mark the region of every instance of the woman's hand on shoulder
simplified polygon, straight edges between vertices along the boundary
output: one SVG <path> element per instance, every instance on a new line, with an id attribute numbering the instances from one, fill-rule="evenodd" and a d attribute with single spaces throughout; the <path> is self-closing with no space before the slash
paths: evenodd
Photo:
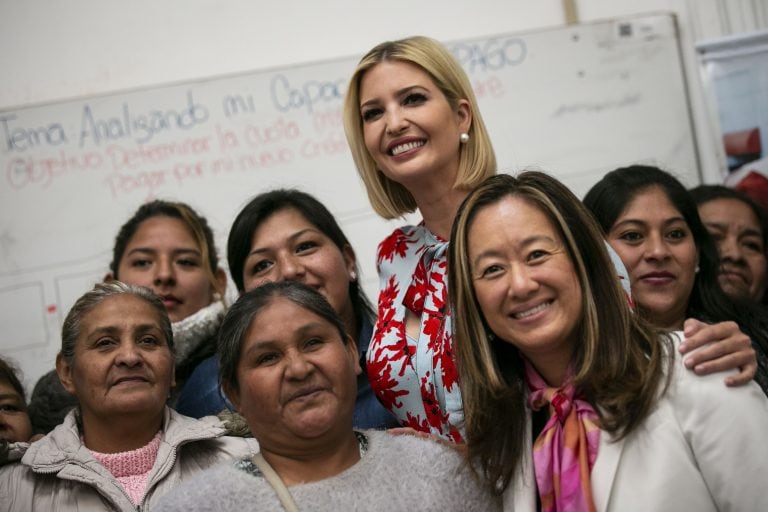
<path id="1" fill-rule="evenodd" d="M 466 453 L 466 445 L 462 444 L 457 444 L 436 435 L 416 430 L 410 427 L 398 427 L 396 428 L 388 429 L 387 433 L 394 435 L 408 435 L 424 439 L 428 439 L 441 444 L 455 450 L 463 455 Z"/>
<path id="2" fill-rule="evenodd" d="M 727 376 L 725 380 L 727 386 L 738 386 L 747 384 L 755 375 L 757 368 L 756 356 L 749 337 L 741 331 L 736 323 L 731 321 L 710 325 L 695 319 L 686 319 L 684 326 L 685 339 L 679 346 L 680 353 L 684 355 L 689 354 L 684 359 L 685 366 L 697 374 L 702 375 L 728 370 L 737 369 L 739 373 Z"/>

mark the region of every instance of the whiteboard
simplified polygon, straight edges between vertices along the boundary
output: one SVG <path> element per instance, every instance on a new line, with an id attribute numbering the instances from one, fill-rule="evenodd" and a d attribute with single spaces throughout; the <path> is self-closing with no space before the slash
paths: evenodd
<path id="1" fill-rule="evenodd" d="M 252 196 L 275 187 L 297 187 L 316 195 L 338 217 L 360 259 L 366 291 L 375 299 L 375 251 L 377 243 L 398 223 L 384 222 L 372 212 L 348 151 L 341 121 L 343 94 L 359 56 L 86 98 L 0 112 L 0 209 L 0 352 L 19 361 L 29 383 L 53 366 L 63 317 L 75 299 L 106 274 L 116 229 L 148 198 L 184 200 L 206 216 L 214 229 L 220 253 L 225 246 L 227 231 L 237 212 Z M 469 73 L 496 150 L 500 169 L 508 173 L 534 167 L 556 174 L 580 196 L 608 169 L 637 162 L 654 163 L 673 170 L 690 185 L 699 183 L 697 157 L 674 17 L 668 13 L 506 35 L 446 43 Z"/>

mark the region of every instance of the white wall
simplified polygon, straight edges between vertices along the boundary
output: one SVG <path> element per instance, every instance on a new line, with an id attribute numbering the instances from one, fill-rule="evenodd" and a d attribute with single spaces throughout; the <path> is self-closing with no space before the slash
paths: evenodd
<path id="1" fill-rule="evenodd" d="M 110 0 L 0 0 L 0 64 L 3 80 L 0 90 L 0 109 L 244 71 L 359 54 L 380 41 L 420 33 L 446 40 L 532 29 L 563 24 L 565 0 L 441 0 L 366 2 L 355 0 L 331 0 L 324 2 L 289 0 L 270 2 L 247 0 L 133 0 L 129 2 Z M 768 27 L 768 0 L 578 0 L 574 1 L 581 22 L 657 10 L 676 12 L 680 17 L 696 127 L 701 148 L 702 174 L 708 182 L 719 178 L 720 159 L 712 146 L 718 144 L 704 108 L 693 44 L 697 40 Z"/>
<path id="2" fill-rule="evenodd" d="M 444 40 L 473 37 L 563 24 L 565 0 L 423 0 L 391 0 L 381 3 L 340 0 L 323 2 L 292 0 L 269 2 L 246 0 L 135 0 L 128 2 L 109 0 L 0 0 L 0 67 L 4 79 L 0 91 L 0 109 L 211 76 L 359 54 L 380 41 L 420 33 Z M 702 147 L 703 176 L 712 181 L 719 171 L 716 153 L 705 149 L 714 143 L 702 100 L 693 45 L 695 41 L 768 26 L 768 6 L 766 0 L 580 0 L 574 2 L 581 22 L 657 10 L 676 12 L 680 17 L 696 125 Z"/>
<path id="3" fill-rule="evenodd" d="M 268 2 L 255 0 L 133 0 L 128 2 L 108 0 L 24 0 L 0 0 L 0 65 L 4 78 L 0 93 L 0 108 L 215 75 L 360 54 L 380 41 L 420 33 L 440 39 L 464 38 L 559 24 L 563 21 L 560 0 L 475 0 L 471 2 L 450 0 L 363 2 L 356 0 L 285 0 Z"/>

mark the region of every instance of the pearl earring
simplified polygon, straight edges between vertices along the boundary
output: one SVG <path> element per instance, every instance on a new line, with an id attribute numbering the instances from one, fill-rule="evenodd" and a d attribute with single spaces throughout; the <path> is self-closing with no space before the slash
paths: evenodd
<path id="1" fill-rule="evenodd" d="M 351 271 L 350 274 L 350 280 L 352 281 L 356 281 L 357 277 L 357 276 L 355 271 Z"/>
<path id="2" fill-rule="evenodd" d="M 460 135 L 459 139 L 461 143 L 465 144 L 469 141 L 470 137 L 468 133 L 464 132 L 463 131 Z"/>

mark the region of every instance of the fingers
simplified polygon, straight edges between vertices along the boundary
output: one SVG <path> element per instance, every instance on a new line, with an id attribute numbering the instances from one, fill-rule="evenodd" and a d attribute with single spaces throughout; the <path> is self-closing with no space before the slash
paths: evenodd
<path id="1" fill-rule="evenodd" d="M 427 435 L 426 433 L 418 431 L 410 427 L 398 427 L 392 428 L 387 430 L 388 433 L 395 435 L 411 435 L 419 437 L 426 437 Z"/>
<path id="2" fill-rule="evenodd" d="M 424 439 L 428 439 L 456 450 L 463 454 L 466 449 L 466 445 L 462 444 L 457 444 L 435 435 L 416 430 L 410 427 L 398 427 L 396 428 L 388 429 L 387 432 L 395 435 L 409 435 Z"/>
<path id="3" fill-rule="evenodd" d="M 707 351 L 707 347 L 686 358 L 685 363 L 686 367 L 692 368 L 695 373 L 699 375 L 709 374 L 736 368 L 739 372 L 735 374 L 730 374 L 724 379 L 727 386 L 738 386 L 747 384 L 752 380 L 757 370 L 756 355 L 754 349 L 750 348 L 736 352 L 731 352 L 716 358 L 712 358 L 700 363 L 696 362 L 696 357 L 702 352 Z M 716 344 L 714 347 L 721 344 Z"/>
<path id="4" fill-rule="evenodd" d="M 678 348 L 683 355 L 711 343 L 719 343 L 729 340 L 737 339 L 740 344 L 730 350 L 731 352 L 751 345 L 749 338 L 741 332 L 737 324 L 731 321 L 710 325 L 694 319 L 689 319 L 685 321 L 684 330 L 685 338 Z M 706 359 L 700 359 L 700 362 L 706 360 Z M 735 345 L 728 345 L 732 347 Z"/>
<path id="5" fill-rule="evenodd" d="M 697 332 L 703 327 L 708 325 L 701 321 L 694 318 L 690 318 L 685 320 L 683 330 L 686 338 L 693 336 Z"/>
<path id="6" fill-rule="evenodd" d="M 735 351 L 724 351 L 720 350 L 719 343 L 710 347 L 703 348 L 685 359 L 685 364 L 687 368 L 692 369 L 698 374 L 702 375 L 736 369 L 742 370 L 751 365 L 756 365 L 756 358 L 755 351 L 750 347 L 743 350 Z M 755 374 L 753 370 L 751 377 Z"/>
<path id="7" fill-rule="evenodd" d="M 755 376 L 757 369 L 757 364 L 755 360 L 741 367 L 738 374 L 729 376 L 725 380 L 726 386 L 740 386 L 748 384 Z"/>
<path id="8" fill-rule="evenodd" d="M 738 373 L 729 375 L 725 380 L 727 386 L 735 386 L 747 384 L 754 376 L 757 370 L 756 353 L 752 347 L 750 339 L 741 331 L 735 322 L 724 322 L 713 325 L 708 325 L 690 318 L 685 324 L 686 338 L 679 348 L 681 353 L 688 354 L 684 360 L 685 366 L 701 375 L 736 369 Z"/>

